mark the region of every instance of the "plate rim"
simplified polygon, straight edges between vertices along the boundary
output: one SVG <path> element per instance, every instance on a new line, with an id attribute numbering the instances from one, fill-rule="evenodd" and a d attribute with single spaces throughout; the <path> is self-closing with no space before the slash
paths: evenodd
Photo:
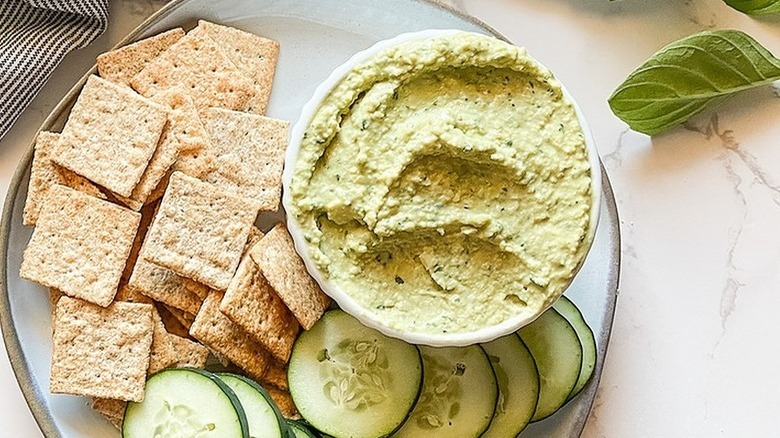
<path id="1" fill-rule="evenodd" d="M 7 280 L 8 248 L 12 216 L 16 203 L 16 197 L 32 162 L 35 138 L 27 146 L 16 167 L 8 187 L 0 221 L 0 299 L 0 327 L 8 358 L 17 383 L 37 425 L 45 437 L 63 437 L 50 412 L 43 403 L 44 395 L 40 387 L 34 383 L 31 372 L 22 350 L 10 309 L 9 293 Z M 622 263 L 622 237 L 620 227 L 620 217 L 611 182 L 604 166 L 601 161 L 602 190 L 606 196 L 602 200 L 602 205 L 615 220 L 615 228 L 608 231 L 614 233 L 615 244 L 611 252 L 613 263 L 608 269 L 610 281 L 607 287 L 612 293 L 602 313 L 605 323 L 598 338 L 604 340 L 599 347 L 597 364 L 592 378 L 583 394 L 588 396 L 576 436 L 581 435 L 594 404 L 596 392 L 600 383 L 612 332 L 619 291 Z M 64 110 L 72 104 L 89 76 L 97 72 L 97 68 L 94 64 L 74 84 L 52 109 L 38 128 L 37 132 L 51 128 Z M 152 26 L 183 5 L 193 0 L 171 0 L 137 26 L 111 48 L 123 46 L 135 40 Z M 497 38 L 507 42 L 512 42 L 491 26 L 469 14 L 454 8 L 440 0 L 401 0 L 432 6 L 482 28 Z"/>

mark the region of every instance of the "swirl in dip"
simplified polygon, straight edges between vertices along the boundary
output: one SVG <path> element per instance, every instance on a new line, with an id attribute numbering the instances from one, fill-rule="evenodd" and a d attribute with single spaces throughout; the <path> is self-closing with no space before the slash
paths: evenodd
<path id="1" fill-rule="evenodd" d="M 289 215 L 299 223 L 311 259 L 326 279 L 372 313 L 375 320 L 395 330 L 430 334 L 471 332 L 520 316 L 532 318 L 557 299 L 570 282 L 587 251 L 590 214 L 592 202 L 590 168 L 583 134 L 576 112 L 549 71 L 527 55 L 524 50 L 490 37 L 464 33 L 406 42 L 384 50 L 353 68 L 332 90 L 315 113 L 303 137 L 290 184 Z"/>

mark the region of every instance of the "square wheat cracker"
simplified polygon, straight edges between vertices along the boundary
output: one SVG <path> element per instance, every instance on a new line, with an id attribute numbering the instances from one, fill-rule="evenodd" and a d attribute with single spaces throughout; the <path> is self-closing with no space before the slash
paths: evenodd
<path id="1" fill-rule="evenodd" d="M 211 290 L 210 288 L 194 280 L 184 277 L 180 277 L 183 287 L 192 293 L 197 295 L 200 300 L 199 303 L 203 301 Z M 245 246 L 242 252 L 242 258 L 245 255 L 249 248 L 259 241 L 264 235 L 254 224 L 250 229 L 249 235 Z M 192 313 L 197 313 L 197 311 Z"/>
<path id="2" fill-rule="evenodd" d="M 159 314 L 154 306 L 152 306 L 152 311 L 154 323 L 153 339 L 151 347 L 148 374 L 153 374 L 175 364 L 178 360 L 175 348 L 170 335 L 167 331 Z"/>
<path id="3" fill-rule="evenodd" d="M 121 284 L 114 298 L 114 301 L 137 303 L 149 304 L 153 304 L 156 302 L 154 300 L 142 294 L 137 290 L 132 288 L 125 284 Z"/>
<path id="4" fill-rule="evenodd" d="M 86 179 L 52 162 L 52 153 L 61 134 L 43 131 L 38 134 L 34 148 L 34 155 L 31 168 L 26 201 L 23 214 L 23 224 L 27 226 L 34 226 L 40 213 L 41 208 L 49 189 L 56 184 L 64 185 L 102 199 L 104 197 L 99 188 Z"/>
<path id="5" fill-rule="evenodd" d="M 166 306 L 158 302 L 156 306 L 165 327 L 169 334 L 178 336 L 180 337 L 189 338 L 189 328 L 184 326 L 179 320 Z"/>
<path id="6" fill-rule="evenodd" d="M 147 373 L 154 328 L 152 305 L 117 302 L 106 308 L 100 307 L 82 300 L 62 296 L 57 305 L 57 321 L 54 335 L 50 382 L 51 392 L 121 400 L 142 401 Z"/>
<path id="7" fill-rule="evenodd" d="M 245 254 L 220 304 L 220 310 L 234 322 L 240 326 L 254 339 L 260 343 L 278 360 L 284 362 L 288 361 L 295 340 L 299 330 L 299 325 L 295 317 L 288 309 L 268 283 L 253 260 Z"/>
<path id="8" fill-rule="evenodd" d="M 276 360 L 272 360 L 267 369 L 266 372 L 261 379 L 262 383 L 287 392 L 289 388 L 287 377 L 287 365 Z"/>
<path id="9" fill-rule="evenodd" d="M 257 264 L 270 285 L 298 320 L 302 327 L 306 330 L 310 329 L 323 313 L 331 301 L 309 274 L 303 262 L 295 249 L 292 238 L 283 223 L 278 223 L 248 253 Z"/>
<path id="10" fill-rule="evenodd" d="M 190 32 L 149 63 L 131 81 L 132 87 L 144 96 L 151 97 L 164 90 L 179 85 L 184 85 L 189 91 L 195 104 L 199 109 L 215 106 L 238 110 L 245 110 L 255 93 L 252 81 L 243 75 L 222 51 L 214 40 L 204 34 Z"/>
<path id="11" fill-rule="evenodd" d="M 145 246 L 143 243 L 149 228 L 159 208 L 150 205 L 142 210 L 142 224 L 136 237 L 133 249 L 135 257 L 131 251 L 132 267 L 129 262 L 123 277 L 127 282 L 127 289 L 136 294 L 140 294 L 150 299 L 176 308 L 183 309 L 193 314 L 197 312 L 203 299 L 207 293 L 208 288 L 193 281 L 179 276 L 168 270 L 148 262 L 144 257 Z M 202 297 L 197 293 L 201 293 L 199 288 L 203 288 Z"/>
<path id="12" fill-rule="evenodd" d="M 175 366 L 180 367 L 185 367 L 204 368 L 210 353 L 208 349 L 202 345 L 198 343 L 176 335 L 170 334 L 169 336 L 174 348 L 176 359 Z"/>
<path id="13" fill-rule="evenodd" d="M 150 194 L 146 201 L 147 205 L 156 203 L 164 194 L 164 192 L 167 187 L 169 180 L 170 176 L 173 171 L 173 166 L 165 174 L 160 181 L 157 186 Z M 178 161 L 178 157 L 176 162 L 175 160 L 174 165 Z"/>
<path id="14" fill-rule="evenodd" d="M 98 71 L 101 77 L 113 82 L 129 86 L 132 78 L 138 73 L 151 61 L 185 35 L 184 31 L 180 28 L 176 28 L 99 55 L 96 60 Z"/>
<path id="15" fill-rule="evenodd" d="M 175 308 L 180 309 L 193 314 L 197 312 L 200 307 L 202 299 L 188 288 L 181 277 L 169 270 L 158 266 L 144 259 L 147 246 L 143 245 L 128 282 L 129 287 L 154 300 Z"/>
<path id="16" fill-rule="evenodd" d="M 157 146 L 167 119 L 167 109 L 135 93 L 129 89 L 93 75 L 88 78 L 71 112 L 53 154 L 54 162 L 121 196 L 129 197 L 141 178 Z"/>
<path id="17" fill-rule="evenodd" d="M 260 344 L 256 342 L 242 329 L 220 312 L 219 306 L 223 293 L 216 291 L 212 291 L 204 302 L 190 329 L 190 335 L 201 342 L 206 346 L 225 356 L 233 363 L 242 369 L 253 379 L 259 379 L 264 375 L 272 357 Z"/>
<path id="18" fill-rule="evenodd" d="M 208 292 L 208 287 L 191 280 L 176 275 L 167 269 L 161 268 L 145 260 L 141 253 L 148 228 L 157 212 L 157 208 L 153 205 L 148 205 L 141 210 L 142 220 L 127 265 L 123 274 L 123 281 L 127 282 L 127 288 L 121 285 L 116 299 L 120 300 L 119 296 L 125 291 L 129 295 L 140 295 L 151 301 L 153 299 L 168 305 L 187 310 L 194 315 Z"/>
<path id="19" fill-rule="evenodd" d="M 270 94 L 279 54 L 279 42 L 234 28 L 220 25 L 200 20 L 197 27 L 207 34 L 222 47 L 225 54 L 242 72 L 252 79 L 255 90 L 255 94 L 248 104 L 248 111 L 257 114 L 265 114 Z"/>
<path id="20" fill-rule="evenodd" d="M 171 131 L 176 137 L 179 142 L 179 155 L 172 168 L 195 178 L 201 178 L 213 169 L 214 153 L 208 134 L 201 120 L 196 107 L 190 95 L 184 87 L 180 85 L 159 92 L 151 99 L 170 108 L 169 118 L 171 126 Z"/>
<path id="21" fill-rule="evenodd" d="M 105 398 L 93 398 L 91 407 L 94 410 L 104 416 L 112 425 L 121 430 L 122 425 L 127 402 L 122 400 L 109 399 Z"/>
<path id="22" fill-rule="evenodd" d="M 125 197 L 117 195 L 118 200 L 129 207 L 134 210 L 139 211 L 143 205 L 155 200 L 150 198 L 151 193 L 156 189 L 177 159 L 179 152 L 179 143 L 175 135 L 170 128 L 171 123 L 169 122 L 164 129 L 158 144 L 141 178 L 129 197 Z"/>
<path id="23" fill-rule="evenodd" d="M 275 388 L 265 388 L 279 409 L 285 419 L 296 420 L 301 418 L 289 392 L 280 390 Z"/>
<path id="24" fill-rule="evenodd" d="M 231 189 L 241 196 L 258 202 L 261 211 L 277 211 L 281 194 L 281 181 L 285 152 L 287 147 L 289 122 L 252 114 L 213 108 L 201 111 L 201 118 L 210 136 L 216 158 L 214 165 L 215 170 L 203 179 L 226 189 Z"/>
<path id="25" fill-rule="evenodd" d="M 56 307 L 59 299 L 66 295 L 61 292 L 55 288 L 48 288 L 51 317 L 52 335 L 56 324 Z"/>
<path id="26" fill-rule="evenodd" d="M 143 254 L 146 260 L 168 269 L 181 276 L 189 278 L 217 290 L 226 290 L 236 270 L 251 227 L 257 215 L 257 206 L 254 202 L 226 193 L 214 186 L 176 171 L 171 177 L 169 185 L 161 202 L 158 213 L 146 237 Z"/>
<path id="27" fill-rule="evenodd" d="M 50 189 L 45 204 L 24 254 L 20 270 L 21 277 L 61 291 L 67 295 L 86 300 L 105 307 L 109 305 L 114 298 L 140 222 L 141 214 L 61 185 L 57 185 Z"/>
<path id="28" fill-rule="evenodd" d="M 148 374 L 152 374 L 176 363 L 176 358 L 174 348 L 166 328 L 157 309 L 153 306 L 152 312 L 154 321 L 154 326 L 153 339 L 151 347 Z M 115 302 L 123 302 L 149 304 L 153 305 L 154 301 L 146 296 L 123 284 L 119 289 L 115 297 Z"/>
<path id="29" fill-rule="evenodd" d="M 156 213 L 156 205 L 152 204 L 148 204 L 140 210 L 141 218 L 139 226 L 134 241 L 121 278 L 119 290 L 117 296 L 122 293 L 123 289 L 129 289 L 124 286 L 126 286 L 136 265 L 142 245 L 149 227 Z M 137 291 L 132 291 L 131 296 L 137 296 Z M 114 299 L 119 300 L 119 298 Z"/>
<path id="30" fill-rule="evenodd" d="M 187 334 L 189 337 L 189 330 L 191 326 L 195 319 L 195 314 L 190 313 L 170 306 L 163 305 L 165 308 L 173 317 L 181 325 L 187 329 Z"/>
<path id="31" fill-rule="evenodd" d="M 249 235 L 243 251 L 242 253 L 242 257 L 247 254 L 250 248 L 252 247 L 264 237 L 264 233 L 260 229 L 253 225 L 250 229 Z"/>
<path id="32" fill-rule="evenodd" d="M 207 286 L 200 283 L 194 280 L 184 277 L 180 277 L 184 288 L 190 292 L 198 297 L 200 302 L 206 297 L 211 289 Z"/>

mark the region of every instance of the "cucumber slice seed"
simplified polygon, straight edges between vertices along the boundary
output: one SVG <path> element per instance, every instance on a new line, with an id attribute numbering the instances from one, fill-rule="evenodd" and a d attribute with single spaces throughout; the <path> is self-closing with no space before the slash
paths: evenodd
<path id="1" fill-rule="evenodd" d="M 342 438 L 375 438 L 389 435 L 401 425 L 417 399 L 422 381 L 422 362 L 417 348 L 400 340 L 388 337 L 373 329 L 363 326 L 357 319 L 339 310 L 333 310 L 328 312 L 309 330 L 300 335 L 293 348 L 288 369 L 288 378 L 291 396 L 301 416 L 319 431 Z"/>
<path id="2" fill-rule="evenodd" d="M 287 438 L 289 432 L 287 423 L 271 397 L 259 384 L 243 376 L 230 373 L 215 373 L 218 377 L 234 391 L 244 409 L 248 424 L 250 438 Z"/>
<path id="3" fill-rule="evenodd" d="M 419 346 L 423 359 L 423 371 L 424 381 L 420 398 L 404 424 L 394 437 L 429 437 L 433 436 L 478 437 L 487 429 L 493 417 L 498 397 L 498 385 L 488 357 L 480 346 L 474 345 L 467 347 L 438 348 Z"/>
<path id="4" fill-rule="evenodd" d="M 583 348 L 582 365 L 578 380 L 568 397 L 569 401 L 581 392 L 590 380 L 593 374 L 597 360 L 597 347 L 594 334 L 592 330 L 585 320 L 583 315 L 574 303 L 565 296 L 561 296 L 553 307 L 557 311 L 572 325 L 576 332 Z"/>
<path id="5" fill-rule="evenodd" d="M 249 433 L 245 413 L 235 393 L 215 375 L 207 371 L 189 368 L 164 369 L 147 380 L 144 399 L 141 403 L 129 402 L 126 409 L 122 429 L 122 437 L 127 438 L 185 438 L 192 437 L 207 438 L 236 437 L 249 438 Z"/>
<path id="6" fill-rule="evenodd" d="M 579 377 L 582 361 L 582 347 L 573 327 L 566 319 L 553 309 L 548 309 L 537 320 L 522 328 L 517 332 L 530 351 L 536 363 L 540 380 L 540 390 L 538 403 L 532 422 L 541 420 L 553 414 L 567 402 L 567 398 L 576 384 Z"/>
<path id="7" fill-rule="evenodd" d="M 535 412 L 539 394 L 539 378 L 537 368 L 531 353 L 519 336 L 512 334 L 482 345 L 490 360 L 497 379 L 499 390 L 498 402 L 494 416 L 489 428 L 481 437 L 485 438 L 500 438 L 517 436 L 529 423 Z"/>

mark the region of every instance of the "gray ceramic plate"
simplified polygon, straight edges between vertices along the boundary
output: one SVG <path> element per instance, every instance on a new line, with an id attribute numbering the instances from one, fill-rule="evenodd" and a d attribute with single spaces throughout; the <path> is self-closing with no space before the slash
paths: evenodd
<path id="1" fill-rule="evenodd" d="M 177 26 L 191 27 L 200 18 L 231 25 L 280 41 L 282 49 L 268 115 L 296 122 L 302 106 L 334 67 L 342 63 L 354 53 L 378 41 L 401 33 L 431 28 L 455 28 L 503 37 L 476 19 L 452 11 L 436 3 L 418 0 L 232 0 L 216 2 L 212 0 L 174 0 L 128 36 L 122 44 Z M 48 382 L 51 353 L 51 324 L 48 297 L 44 288 L 20 279 L 18 273 L 23 250 L 33 230 L 22 226 L 21 222 L 32 152 L 31 147 L 19 165 L 8 192 L 0 228 L 0 316 L 5 344 L 20 385 L 36 419 L 46 437 L 118 436 L 117 431 L 89 408 L 85 398 L 50 394 Z M 590 255 L 567 295 L 578 304 L 596 334 L 599 358 L 594 378 L 584 392 L 554 416 L 528 428 L 521 436 L 578 436 L 582 431 L 594 399 L 608 343 L 617 293 L 620 264 L 619 225 L 614 197 L 605 173 L 601 221 Z M 43 124 L 41 130 L 59 130 L 83 81 L 74 86 Z"/>

